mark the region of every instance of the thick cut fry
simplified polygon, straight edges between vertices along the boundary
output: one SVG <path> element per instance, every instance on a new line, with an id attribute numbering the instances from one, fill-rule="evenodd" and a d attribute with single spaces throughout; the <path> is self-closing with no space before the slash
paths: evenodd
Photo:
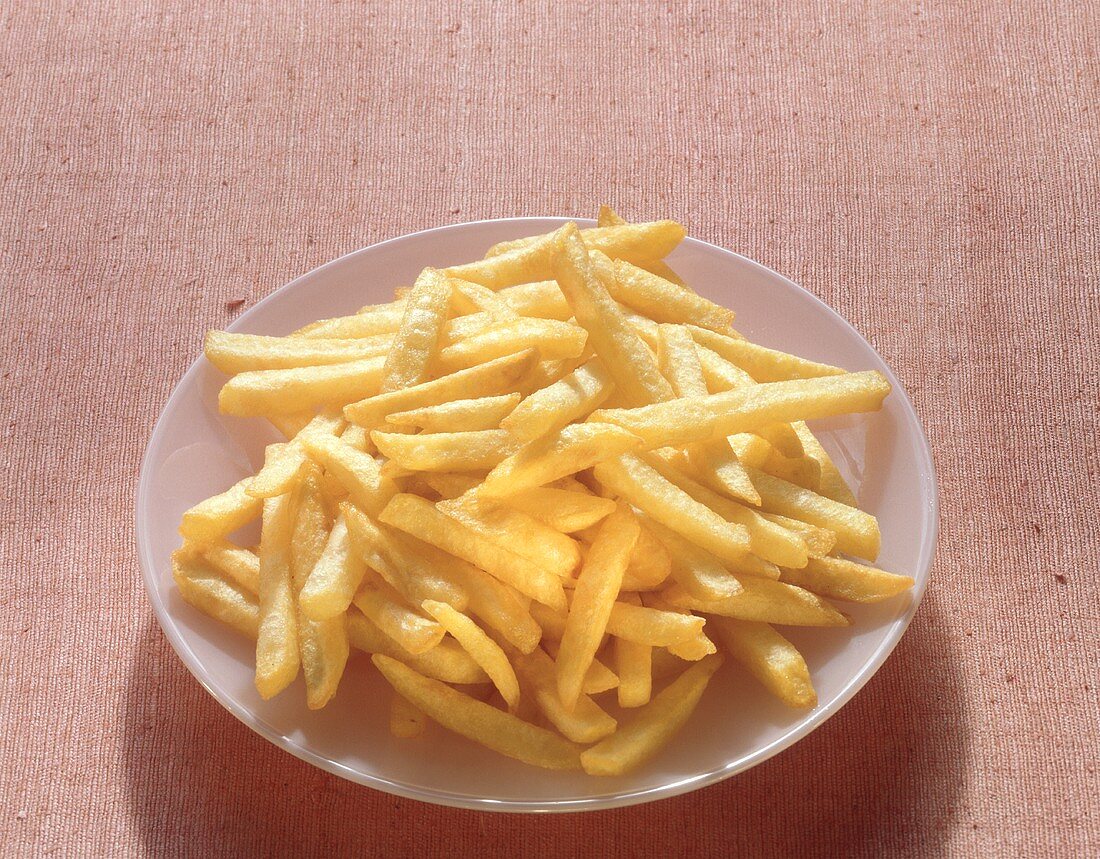
<path id="1" fill-rule="evenodd" d="M 795 518 L 834 532 L 837 538 L 836 546 L 839 551 L 873 561 L 877 557 L 881 538 L 877 520 L 872 515 L 824 497 L 804 488 L 779 479 L 758 470 L 750 469 L 749 474 L 762 498 L 762 509 Z"/>
<path id="2" fill-rule="evenodd" d="M 450 634 L 455 638 L 488 675 L 508 705 L 509 711 L 514 712 L 519 705 L 520 689 L 517 677 L 504 651 L 472 620 L 445 603 L 427 600 L 422 605 L 423 610 L 430 615 Z"/>
<path id="3" fill-rule="evenodd" d="M 517 315 L 516 311 L 497 293 L 485 286 L 456 278 L 451 278 L 452 292 L 452 306 L 458 313 L 467 314 L 486 312 L 499 320 L 507 320 L 514 319 Z"/>
<path id="4" fill-rule="evenodd" d="M 488 312 L 478 312 L 466 316 L 462 316 L 451 319 L 444 324 L 440 337 L 439 344 L 440 349 L 447 347 L 486 330 L 491 330 L 500 323 L 499 318 Z"/>
<path id="5" fill-rule="evenodd" d="M 372 515 L 376 515 L 396 492 L 396 487 L 392 481 L 382 475 L 380 465 L 371 455 L 356 449 L 342 440 L 329 436 L 316 434 L 304 437 L 302 443 L 308 455 L 335 477 L 344 487 L 355 504 Z"/>
<path id="6" fill-rule="evenodd" d="M 408 653 L 416 655 L 422 654 L 439 644 L 445 633 L 444 628 L 438 623 L 425 617 L 405 604 L 397 591 L 379 576 L 368 573 L 354 597 L 354 605 L 381 630 L 400 645 Z"/>
<path id="7" fill-rule="evenodd" d="M 804 452 L 801 441 L 794 429 L 792 424 L 784 423 L 775 423 L 757 428 L 754 432 L 770 443 L 775 452 L 787 458 L 798 458 L 803 456 Z M 769 457 L 774 455 L 769 451 Z"/>
<path id="8" fill-rule="evenodd" d="M 722 437 L 710 441 L 688 445 L 685 452 L 687 466 L 693 476 L 716 491 L 755 506 L 760 505 L 760 497 L 740 460 L 732 449 L 727 438 Z"/>
<path id="9" fill-rule="evenodd" d="M 290 490 L 302 475 L 310 461 L 302 442 L 305 435 L 316 434 L 333 436 L 343 432 L 345 425 L 344 417 L 335 411 L 325 411 L 313 417 L 306 426 L 281 448 L 275 456 L 265 458 L 264 466 L 257 474 L 247 489 L 249 495 L 261 499 L 282 494 Z"/>
<path id="10" fill-rule="evenodd" d="M 889 384 L 879 372 L 869 371 L 812 379 L 777 382 L 736 389 L 702 398 L 683 398 L 632 409 L 598 410 L 588 420 L 615 424 L 643 438 L 646 447 L 679 446 L 757 429 L 779 421 L 791 421 L 878 410 L 890 390 Z"/>
<path id="11" fill-rule="evenodd" d="M 662 323 L 659 327 L 658 348 L 658 364 L 662 373 L 671 385 L 676 397 L 704 397 L 709 394 L 698 357 L 696 348 L 691 336 L 683 326 Z"/>
<path id="12" fill-rule="evenodd" d="M 380 520 L 477 566 L 530 597 L 553 607 L 564 607 L 566 603 L 565 595 L 559 578 L 548 570 L 492 542 L 439 510 L 429 502 L 416 496 L 401 494 L 394 497 L 380 515 Z"/>
<path id="13" fill-rule="evenodd" d="M 390 731 L 392 736 L 402 739 L 413 739 L 422 735 L 426 728 L 426 715 L 395 691 L 391 697 L 390 720 Z"/>
<path id="14" fill-rule="evenodd" d="M 527 350 L 408 388 L 379 395 L 345 406 L 344 413 L 349 420 L 371 430 L 382 425 L 388 415 L 397 412 L 437 405 L 461 398 L 474 398 L 511 392 L 518 381 L 532 370 L 538 362 L 537 350 Z"/>
<path id="15" fill-rule="evenodd" d="M 709 349 L 697 344 L 696 350 L 708 389 L 713 394 L 748 386 L 756 384 L 755 380 L 747 373 Z"/>
<path id="16" fill-rule="evenodd" d="M 513 311 L 522 316 L 566 321 L 573 317 L 573 312 L 555 280 L 547 280 L 521 284 L 503 289 L 497 294 Z"/>
<path id="17" fill-rule="evenodd" d="M 632 551 L 640 530 L 637 521 L 624 504 L 601 523 L 595 540 L 589 550 L 583 567 L 577 579 L 573 600 L 567 618 L 556 663 L 558 694 L 567 711 L 574 708 L 581 692 L 585 675 L 600 645 Z"/>
<path id="18" fill-rule="evenodd" d="M 703 613 L 783 625 L 829 627 L 850 625 L 848 619 L 824 600 L 804 589 L 780 582 L 758 577 L 741 576 L 742 591 L 736 595 L 713 601 L 699 600 L 692 597 L 683 590 L 675 586 L 666 590 L 663 595 L 673 606 Z"/>
<path id="19" fill-rule="evenodd" d="M 454 278 L 458 278 L 480 284 L 495 290 L 524 283 L 549 279 L 552 275 L 550 261 L 553 250 L 552 237 L 539 238 L 513 250 L 478 261 L 445 269 L 446 274 Z"/>
<path id="20" fill-rule="evenodd" d="M 666 611 L 625 602 L 614 602 L 605 630 L 616 638 L 657 647 L 666 647 L 689 641 L 703 631 L 705 623 L 704 618 L 672 611 Z"/>
<path id="21" fill-rule="evenodd" d="M 618 706 L 625 708 L 641 707 L 650 701 L 652 690 L 652 646 L 635 642 L 620 638 L 614 638 L 615 667 L 620 681 L 617 690 Z"/>
<path id="22" fill-rule="evenodd" d="M 637 506 L 654 520 L 677 532 L 723 560 L 742 558 L 750 549 L 750 536 L 744 525 L 729 522 L 659 474 L 651 465 L 631 453 L 595 465 L 594 474 L 599 482 Z"/>
<path id="23" fill-rule="evenodd" d="M 172 554 L 173 578 L 184 600 L 200 611 L 252 638 L 256 638 L 259 626 L 259 611 L 256 597 L 236 582 L 226 579 L 211 565 L 190 549 L 181 549 Z"/>
<path id="24" fill-rule="evenodd" d="M 673 564 L 671 554 L 663 542 L 656 537 L 653 530 L 646 524 L 642 524 L 640 534 L 633 551 L 623 581 L 623 589 L 636 591 L 651 590 L 660 586 L 667 580 L 671 573 Z"/>
<path id="25" fill-rule="evenodd" d="M 492 542 L 543 567 L 561 578 L 571 577 L 581 563 L 580 549 L 576 541 L 525 513 L 490 499 L 485 499 L 473 493 L 456 499 L 438 502 L 438 509 Z"/>
<path id="26" fill-rule="evenodd" d="M 239 529 L 259 516 L 262 509 L 262 502 L 248 494 L 252 478 L 245 478 L 226 491 L 207 499 L 192 507 L 183 514 L 179 532 L 185 539 L 201 542 L 217 540 Z"/>
<path id="27" fill-rule="evenodd" d="M 526 693 L 533 697 L 538 708 L 552 725 L 571 741 L 585 744 L 594 743 L 614 732 L 617 722 L 601 708 L 586 694 L 581 694 L 572 710 L 567 710 L 558 698 L 555 663 L 542 648 L 535 648 L 530 654 L 515 654 L 513 658 L 516 670 L 520 676 Z"/>
<path id="28" fill-rule="evenodd" d="M 264 500 L 260 548 L 259 607 L 259 627 L 257 643 L 255 685 L 262 698 L 269 699 L 290 684 L 296 676 L 300 666 L 297 615 L 291 576 L 290 549 L 295 515 L 296 493 L 290 493 Z"/>
<path id="29" fill-rule="evenodd" d="M 292 337 L 275 337 L 210 330 L 205 337 L 204 351 L 206 358 L 220 370 L 230 375 L 248 371 L 282 369 L 344 363 L 386 355 L 393 337 L 386 335 L 376 337 L 355 339 L 328 339 Z"/>
<path id="30" fill-rule="evenodd" d="M 394 689 L 440 725 L 505 755 L 543 768 L 563 770 L 576 769 L 579 764 L 579 748 L 572 743 L 545 729 L 537 727 L 460 692 L 440 682 L 419 674 L 401 662 L 376 653 L 371 659 Z"/>
<path id="31" fill-rule="evenodd" d="M 721 657 L 716 654 L 695 663 L 637 712 L 633 719 L 621 726 L 615 734 L 586 750 L 581 755 L 582 765 L 587 773 L 595 775 L 620 775 L 634 769 L 651 757 L 685 724 L 697 705 L 711 678 L 723 662 Z"/>
<path id="32" fill-rule="evenodd" d="M 484 479 L 484 475 L 456 473 L 426 472 L 418 476 L 426 486 L 439 495 L 441 499 L 449 499 L 456 498 L 478 487 Z"/>
<path id="33" fill-rule="evenodd" d="M 223 386 L 219 395 L 219 408 L 224 413 L 237 416 L 263 416 L 282 413 L 296 413 L 311 408 L 340 405 L 375 394 L 381 380 L 384 357 L 376 357 L 337 364 L 278 370 L 250 371 L 236 375 Z"/>
<path id="34" fill-rule="evenodd" d="M 801 441 L 805 454 L 817 461 L 820 471 L 818 493 L 848 506 L 857 507 L 858 503 L 854 494 L 829 455 L 813 433 L 804 422 L 796 422 L 791 425 Z"/>
<path id="35" fill-rule="evenodd" d="M 440 333 L 449 313 L 451 286 L 447 278 L 436 269 L 426 268 L 419 276 L 407 298 L 401 324 L 386 358 L 380 388 L 380 394 L 406 388 L 427 381 L 430 363 L 438 353 Z"/>
<path id="36" fill-rule="evenodd" d="M 595 695 L 616 688 L 619 681 L 617 675 L 597 657 L 593 657 L 588 669 L 585 674 L 581 690 L 584 695 Z M 546 637 L 541 641 L 541 646 L 551 657 L 556 659 L 560 649 L 560 637 L 556 638 Z"/>
<path id="37" fill-rule="evenodd" d="M 915 582 L 912 577 L 890 573 L 840 558 L 811 558 L 806 566 L 800 569 L 782 569 L 781 574 L 782 581 L 801 587 L 821 596 L 855 602 L 872 603 L 888 599 L 912 587 Z"/>
<path id="38" fill-rule="evenodd" d="M 254 596 L 258 593 L 259 569 L 259 558 L 253 550 L 239 547 L 221 538 L 212 541 L 200 543 L 186 541 L 184 548 L 187 552 L 205 562 L 229 580 L 241 585 L 248 593 Z"/>
<path id="39" fill-rule="evenodd" d="M 717 651 L 716 647 L 703 630 L 699 629 L 693 636 L 682 641 L 667 645 L 667 651 L 686 661 L 697 661 Z M 644 593 L 642 597 L 643 603 L 647 608 L 669 613 L 680 613 L 690 620 L 695 617 L 689 610 L 678 608 L 667 603 L 659 593 Z"/>
<path id="40" fill-rule="evenodd" d="M 714 618 L 713 623 L 726 650 L 769 690 L 790 707 L 805 708 L 816 706 L 817 698 L 805 660 L 792 644 L 768 624 L 727 618 Z"/>
<path id="41" fill-rule="evenodd" d="M 623 260 L 618 260 L 615 264 L 616 279 L 608 286 L 613 299 L 659 323 L 689 323 L 718 332 L 727 333 L 734 322 L 734 312 L 711 302 L 687 289 Z"/>
<path id="42" fill-rule="evenodd" d="M 369 620 L 357 608 L 351 607 L 347 614 L 348 633 L 351 644 L 358 650 L 371 654 L 379 653 L 404 662 L 421 674 L 447 683 L 466 684 L 489 683 L 489 677 L 454 639 L 445 638 L 435 647 L 424 653 L 417 655 L 410 654 Z"/>
<path id="43" fill-rule="evenodd" d="M 640 447 L 641 442 L 631 434 L 612 425 L 589 422 L 567 426 L 558 431 L 535 440 L 502 462 L 489 473 L 480 491 L 484 496 L 506 496 L 528 489 L 538 487 L 588 468 L 601 461 Z"/>
<path id="44" fill-rule="evenodd" d="M 586 416 L 607 399 L 613 387 L 610 375 L 598 360 L 593 359 L 549 386 L 536 391 L 525 399 L 500 423 L 501 427 L 526 442 L 559 430 L 573 421 Z"/>
<path id="45" fill-rule="evenodd" d="M 292 336 L 311 339 L 317 338 L 328 339 L 345 339 L 366 338 L 387 335 L 393 336 L 400 327 L 404 315 L 405 301 L 380 306 L 371 312 L 361 312 L 354 315 L 320 320 L 296 331 Z"/>
<path id="46" fill-rule="evenodd" d="M 411 471 L 474 471 L 492 468 L 520 449 L 522 444 L 502 428 L 467 432 L 416 434 L 390 433 L 377 430 L 370 433 L 371 439 L 383 455 L 402 468 Z"/>
<path id="47" fill-rule="evenodd" d="M 615 508 L 615 501 L 569 490 L 546 487 L 539 487 L 510 495 L 503 499 L 508 505 L 544 523 L 555 530 L 567 534 L 591 527 L 609 515 Z"/>
<path id="48" fill-rule="evenodd" d="M 311 409 L 300 412 L 283 415 L 277 414 L 265 415 L 264 418 L 270 422 L 288 441 L 298 434 L 315 416 L 314 411 Z"/>
<path id="49" fill-rule="evenodd" d="M 508 394 L 461 400 L 394 413 L 386 416 L 386 422 L 394 425 L 414 427 L 428 433 L 455 432 L 464 432 L 493 429 L 499 427 L 502 420 L 512 412 L 522 399 L 521 393 L 515 392 Z"/>
<path id="50" fill-rule="evenodd" d="M 666 256 L 683 240 L 685 234 L 683 226 L 673 221 L 656 221 L 656 222 L 624 224 L 580 230 L 579 235 L 587 247 L 601 252 L 610 257 L 641 262 L 661 259 Z M 553 238 L 554 234 L 497 243 L 486 253 L 488 259 Z"/>
<path id="51" fill-rule="evenodd" d="M 836 543 L 836 534 L 829 530 L 799 520 L 773 513 L 762 513 L 764 517 L 777 524 L 790 530 L 798 532 L 806 543 L 810 557 L 824 557 L 832 553 Z"/>
<path id="52" fill-rule="evenodd" d="M 844 370 L 757 345 L 745 340 L 719 334 L 701 327 L 692 326 L 691 330 L 696 342 L 712 350 L 720 356 L 742 368 L 758 382 L 771 382 L 795 379 L 805 379 L 843 374 Z"/>
<path id="53" fill-rule="evenodd" d="M 583 353 L 587 335 L 583 328 L 568 322 L 521 317 L 511 321 L 494 325 L 441 350 L 437 359 L 440 371 L 449 373 L 530 348 L 536 348 L 544 361 L 575 358 Z"/>
<path id="54" fill-rule="evenodd" d="M 308 618 L 318 621 L 330 619 L 345 612 L 350 604 L 366 572 L 366 568 L 360 555 L 352 549 L 345 517 L 341 514 L 336 520 L 320 557 L 310 573 L 299 595 L 299 602 L 304 613 Z"/>
<path id="55" fill-rule="evenodd" d="M 700 599 L 718 599 L 738 593 L 742 589 L 739 580 L 727 570 L 718 558 L 672 529 L 645 515 L 645 525 L 666 548 L 666 552 L 672 558 L 670 574 L 687 592 Z"/>
<path id="56" fill-rule="evenodd" d="M 634 405 L 659 402 L 673 398 L 672 389 L 661 374 L 654 358 L 609 294 L 607 287 L 598 275 L 574 224 L 567 224 L 557 235 L 553 264 L 554 275 L 577 320 L 589 333 L 588 341 L 614 381 L 621 395 Z M 613 269 L 608 262 L 609 278 L 615 277 Z"/>

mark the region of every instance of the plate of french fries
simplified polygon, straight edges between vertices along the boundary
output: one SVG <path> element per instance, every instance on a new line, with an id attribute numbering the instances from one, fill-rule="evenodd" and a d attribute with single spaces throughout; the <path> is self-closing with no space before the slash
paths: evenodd
<path id="1" fill-rule="evenodd" d="M 937 528 L 936 486 L 930 451 L 914 409 L 890 369 L 854 329 L 810 293 L 744 257 L 692 238 L 676 220 L 629 222 L 604 205 L 597 219 L 525 218 L 462 224 L 405 236 L 343 256 L 274 292 L 225 330 L 208 332 L 201 357 L 178 384 L 155 428 L 143 464 L 137 503 L 139 553 L 152 606 L 169 640 L 190 671 L 229 711 L 273 743 L 330 772 L 391 793 L 444 804 L 505 811 L 581 810 L 643 802 L 695 789 L 753 766 L 797 741 L 839 709 L 883 663 L 908 625 L 927 583 Z"/>

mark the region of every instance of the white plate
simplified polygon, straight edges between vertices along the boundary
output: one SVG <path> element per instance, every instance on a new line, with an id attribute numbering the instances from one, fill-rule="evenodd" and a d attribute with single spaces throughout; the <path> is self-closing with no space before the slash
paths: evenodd
<path id="1" fill-rule="evenodd" d="M 143 464 L 137 501 L 138 548 L 149 597 L 167 637 L 189 670 L 233 715 L 278 746 L 332 773 L 390 793 L 442 804 L 500 811 L 576 811 L 640 803 L 696 789 L 751 767 L 794 743 L 833 715 L 881 666 L 908 625 L 927 584 L 937 529 L 937 491 L 929 448 L 911 403 L 888 367 L 855 330 L 823 303 L 783 277 L 741 256 L 688 238 L 668 261 L 700 294 L 738 311 L 737 327 L 753 341 L 854 370 L 878 369 L 895 385 L 881 412 L 815 424 L 864 508 L 878 516 L 883 533 L 882 568 L 915 576 L 917 585 L 909 595 L 877 606 L 844 606 L 855 622 L 848 630 L 783 629 L 806 656 L 821 703 L 809 713 L 786 709 L 736 666 L 728 663 L 716 676 L 689 725 L 653 760 L 633 775 L 609 779 L 538 770 L 486 751 L 435 726 L 418 741 L 391 738 L 383 681 L 361 654 L 353 657 L 335 701 L 319 713 L 307 710 L 301 681 L 272 701 L 262 701 L 253 687 L 252 644 L 182 602 L 171 581 L 169 555 L 179 542 L 176 530 L 182 512 L 198 500 L 220 492 L 261 465 L 263 445 L 276 437 L 262 420 L 221 417 L 215 404 L 223 376 L 200 357 L 174 390 L 154 430 Z M 231 330 L 282 335 L 314 319 L 351 313 L 365 303 L 390 301 L 394 287 L 410 284 L 424 265 L 444 266 L 479 257 L 494 242 L 555 229 L 563 218 L 527 218 L 459 224 L 405 236 L 346 255 L 291 282 L 241 316 Z"/>

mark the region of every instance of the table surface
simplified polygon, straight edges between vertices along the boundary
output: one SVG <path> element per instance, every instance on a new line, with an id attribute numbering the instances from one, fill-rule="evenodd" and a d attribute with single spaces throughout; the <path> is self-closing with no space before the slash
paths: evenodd
<path id="1" fill-rule="evenodd" d="M 203 855 L 218 853 L 513 855 L 517 853 L 828 855 L 1080 855 L 1100 849 L 1098 762 L 1097 322 L 1100 318 L 1097 3 L 625 3 L 425 4 L 418 11 L 401 3 L 63 3 L 56 0 L 0 10 L 0 307 L 6 335 L 0 343 L 0 456 L 7 479 L 1 524 L 0 844 L 4 853 Z M 748 773 L 690 795 L 631 809 L 558 817 L 493 816 L 403 801 L 329 776 L 274 748 L 233 719 L 189 676 L 160 633 L 145 598 L 134 548 L 133 505 L 139 462 L 154 420 L 209 329 L 220 326 L 294 276 L 349 250 L 432 225 L 515 215 L 589 215 L 606 200 L 632 219 L 676 217 L 694 234 L 783 272 L 843 313 L 895 369 L 927 424 L 942 488 L 942 531 L 932 584 L 909 632 L 885 667 L 843 711 L 803 742 Z"/>

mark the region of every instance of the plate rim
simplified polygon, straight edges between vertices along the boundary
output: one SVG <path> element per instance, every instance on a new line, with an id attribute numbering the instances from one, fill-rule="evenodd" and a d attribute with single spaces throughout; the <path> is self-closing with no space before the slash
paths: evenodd
<path id="1" fill-rule="evenodd" d="M 242 723 L 274 745 L 304 761 L 341 778 L 397 796 L 452 807 L 494 812 L 561 813 L 619 808 L 672 797 L 707 786 L 757 766 L 809 735 L 842 709 L 880 669 L 905 634 L 927 591 L 940 527 L 940 494 L 931 447 L 924 427 L 907 392 L 888 363 L 851 323 L 819 297 L 776 271 L 748 257 L 690 235 L 682 243 L 702 247 L 736 259 L 778 280 L 784 288 L 801 294 L 863 342 L 882 364 L 894 394 L 900 394 L 904 418 L 916 429 L 918 476 L 928 496 L 929 527 L 913 575 L 917 582 L 906 612 L 892 621 L 887 636 L 826 707 L 815 709 L 770 743 L 720 767 L 660 786 L 572 799 L 505 800 L 422 788 L 378 775 L 366 774 L 323 756 L 281 734 L 232 697 L 211 685 L 203 676 L 204 667 L 174 623 L 158 588 L 145 514 L 152 478 L 150 466 L 166 414 L 191 378 L 198 373 L 204 359 L 200 353 L 172 388 L 154 423 L 140 464 L 135 503 L 135 542 L 146 593 L 161 630 L 178 657 L 206 692 Z M 595 224 L 592 219 L 555 216 L 524 216 L 459 222 L 403 234 L 347 252 L 301 274 L 276 289 L 248 309 L 226 327 L 230 332 L 244 326 L 260 309 L 297 284 L 351 257 L 398 243 L 420 239 L 434 233 L 456 231 L 487 224 L 564 223 L 572 221 L 582 226 Z"/>

